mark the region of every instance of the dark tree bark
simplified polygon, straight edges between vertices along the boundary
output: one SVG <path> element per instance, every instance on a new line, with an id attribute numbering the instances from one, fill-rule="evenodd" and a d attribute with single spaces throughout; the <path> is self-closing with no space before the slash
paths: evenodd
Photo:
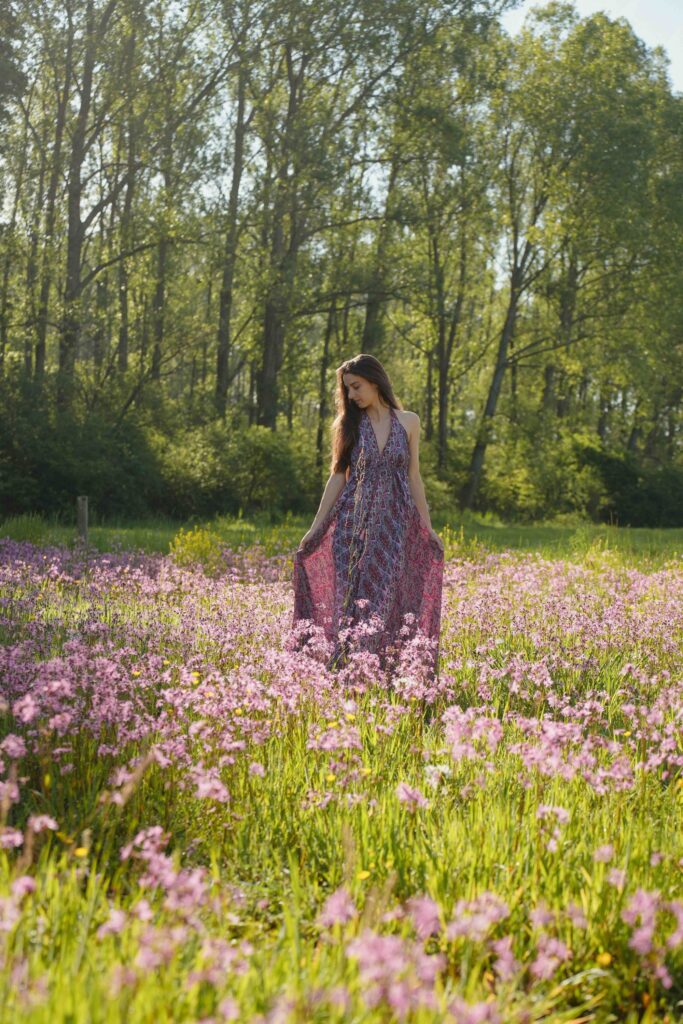
<path id="1" fill-rule="evenodd" d="M 217 340 L 217 354 L 215 400 L 216 409 L 221 418 L 225 418 L 227 393 L 230 381 L 231 318 L 233 301 L 233 283 L 237 255 L 239 195 L 244 163 L 244 143 L 246 130 L 245 112 L 246 70 L 243 62 L 238 73 L 237 113 L 236 117 L 231 188 L 228 205 L 228 219 L 225 243 L 222 278 L 219 305 L 219 318 Z"/>
<path id="2" fill-rule="evenodd" d="M 463 491 L 462 502 L 464 508 L 471 508 L 481 479 L 486 451 L 491 436 L 493 420 L 501 390 L 507 364 L 510 342 L 514 334 L 516 321 L 521 293 L 519 289 L 519 274 L 514 274 L 504 324 L 500 334 L 495 366 L 476 440 L 470 462 L 468 480 Z"/>
<path id="3" fill-rule="evenodd" d="M 383 218 L 379 228 L 374 261 L 365 310 L 365 316 L 361 347 L 362 352 L 373 354 L 382 351 L 384 338 L 383 308 L 387 300 L 386 267 L 386 254 L 390 235 L 391 219 L 390 211 L 393 203 L 396 181 L 399 168 L 399 157 L 394 153 L 391 163 Z"/>
<path id="4" fill-rule="evenodd" d="M 14 260 L 14 243 L 19 207 L 22 196 L 28 154 L 29 132 L 29 110 L 25 109 L 23 146 L 15 185 L 9 222 L 5 230 L 8 240 L 3 265 L 0 295 L 0 377 L 4 371 L 5 354 L 9 335 L 10 290 L 11 271 Z M 40 200 L 35 201 L 33 220 L 31 227 L 31 241 L 26 275 L 28 296 L 33 297 L 35 276 L 35 256 L 39 234 Z M 25 372 L 30 375 L 31 371 L 31 349 L 27 339 L 24 350 Z M 44 151 L 41 155 L 41 163 L 38 190 L 38 196 L 42 196 L 45 167 L 45 156 Z"/>
<path id="5" fill-rule="evenodd" d="M 272 216 L 269 262 L 271 279 L 264 304 L 262 344 L 262 362 L 258 380 L 258 423 L 275 430 L 278 402 L 277 377 L 283 361 L 285 329 L 288 318 L 290 297 L 300 240 L 297 229 L 297 212 L 296 183 L 289 183 L 289 171 L 294 148 L 294 130 L 308 58 L 305 53 L 301 56 L 298 68 L 294 66 L 294 47 L 289 41 L 284 44 L 289 92 L 287 113 L 283 129 L 282 154 L 276 177 Z M 285 220 L 288 214 L 290 223 L 289 240 L 286 233 Z"/>
<path id="6" fill-rule="evenodd" d="M 120 221 L 120 230 L 123 250 L 131 248 L 132 238 L 132 212 L 136 183 L 136 155 L 137 129 L 131 103 L 129 109 L 126 150 L 127 178 Z M 128 268 L 126 259 L 122 258 L 118 265 L 118 293 L 119 323 L 117 347 L 117 370 L 122 374 L 128 371 L 129 351 L 129 291 Z M 136 44 L 135 32 L 133 32 L 130 45 L 131 59 L 135 52 Z"/>
<path id="7" fill-rule="evenodd" d="M 169 244 L 169 240 L 164 237 L 158 241 L 157 250 L 156 282 L 152 305 L 152 314 L 153 326 L 152 331 L 153 341 L 151 371 L 151 380 L 155 382 L 160 381 L 162 354 L 164 334 L 167 260 Z"/>
<path id="8" fill-rule="evenodd" d="M 337 313 L 336 302 L 332 302 L 329 308 L 323 343 L 323 350 L 320 365 L 318 415 L 318 422 L 316 436 L 316 466 L 322 477 L 325 472 L 323 456 L 323 447 L 325 424 L 327 416 L 328 396 L 327 375 L 330 359 L 330 344 L 332 335 L 336 328 Z"/>
<path id="9" fill-rule="evenodd" d="M 98 43 L 106 32 L 108 24 L 119 0 L 110 0 L 98 19 L 95 13 L 93 0 L 86 0 L 85 45 L 82 74 L 79 91 L 79 106 L 72 134 L 67 189 L 67 221 L 66 270 L 63 297 L 64 308 L 60 332 L 57 389 L 57 404 L 61 409 L 69 405 L 73 394 L 75 366 L 81 322 L 79 306 L 83 288 L 82 272 L 82 251 L 86 226 L 101 208 L 100 204 L 91 210 L 86 222 L 81 219 L 81 204 L 83 188 L 82 171 L 87 151 L 93 140 L 87 138 L 87 129 L 93 95 L 93 77 Z"/>

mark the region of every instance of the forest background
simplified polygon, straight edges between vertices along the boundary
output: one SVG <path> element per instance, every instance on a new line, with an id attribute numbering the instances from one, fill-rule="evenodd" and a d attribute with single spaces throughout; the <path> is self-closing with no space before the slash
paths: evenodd
<path id="1" fill-rule="evenodd" d="M 97 517 L 198 516 L 257 512 L 313 514 L 327 476 L 336 366 L 358 352 L 372 352 L 385 363 L 402 404 L 422 419 L 421 466 L 431 510 L 438 516 L 467 508 L 517 521 L 589 519 L 634 526 L 683 526 L 683 95 L 672 88 L 664 51 L 644 45 L 624 18 L 580 17 L 568 2 L 539 5 L 513 37 L 501 24 L 508 0 L 314 0 L 162 0 L 152 3 L 135 0 L 23 0 L 2 6 L 0 27 L 0 514 L 39 512 L 73 519 L 76 494 L 87 494 Z"/>

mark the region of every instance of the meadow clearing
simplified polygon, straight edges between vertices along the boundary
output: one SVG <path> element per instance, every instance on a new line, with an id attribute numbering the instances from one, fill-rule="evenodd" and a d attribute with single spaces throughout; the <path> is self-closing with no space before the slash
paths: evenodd
<path id="1" fill-rule="evenodd" d="M 290 638 L 292 554 L 303 528 L 290 522 L 272 530 L 242 524 L 181 532 L 93 532 L 91 548 L 68 547 L 64 537 L 0 532 L 0 814 L 0 1015 L 11 1022 L 250 1022 L 529 1024 L 536 1022 L 673 1022 L 683 1019 L 683 665 L 681 531 L 509 531 L 500 537 L 442 529 L 446 545 L 440 676 L 432 687 L 423 681 L 418 645 L 389 679 L 365 656 L 334 675 L 326 672 L 323 638 L 296 652 Z"/>

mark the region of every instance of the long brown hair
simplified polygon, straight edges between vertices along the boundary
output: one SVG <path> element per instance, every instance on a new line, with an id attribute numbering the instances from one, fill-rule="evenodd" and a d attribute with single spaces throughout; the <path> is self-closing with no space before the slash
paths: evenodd
<path id="1" fill-rule="evenodd" d="M 343 374 L 350 373 L 362 377 L 377 385 L 380 397 L 389 406 L 401 410 L 403 405 L 396 399 L 388 374 L 378 359 L 372 355 L 361 353 L 345 361 L 336 369 L 337 383 L 335 398 L 336 416 L 332 426 L 332 455 L 330 469 L 331 474 L 345 472 L 350 464 L 351 451 L 358 437 L 362 411 L 355 403 L 349 400 L 343 380 Z"/>

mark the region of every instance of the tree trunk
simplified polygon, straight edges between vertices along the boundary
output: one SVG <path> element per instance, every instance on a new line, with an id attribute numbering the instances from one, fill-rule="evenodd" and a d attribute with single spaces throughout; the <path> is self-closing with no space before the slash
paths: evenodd
<path id="1" fill-rule="evenodd" d="M 128 249 L 132 240 L 132 207 L 135 188 L 136 137 L 135 132 L 135 121 L 132 112 L 128 122 L 127 158 L 127 178 L 120 224 L 122 249 Z M 129 286 L 127 261 L 123 257 L 118 264 L 118 290 L 119 324 L 117 346 L 117 369 L 120 374 L 127 373 L 129 358 L 129 307 L 128 294 Z"/>
<path id="2" fill-rule="evenodd" d="M 82 180 L 81 175 L 86 149 L 86 132 L 92 97 L 93 77 L 95 54 L 95 29 L 93 0 L 86 0 L 86 42 L 81 87 L 79 91 L 80 103 L 72 138 L 67 190 L 67 239 L 66 274 L 63 297 L 64 307 L 60 336 L 57 393 L 57 405 L 62 409 L 70 404 L 73 393 L 75 366 L 80 328 L 80 311 L 78 306 L 81 295 L 81 257 L 84 234 L 81 212 Z"/>
<path id="3" fill-rule="evenodd" d="M 432 410 L 433 404 L 433 374 L 434 350 L 430 348 L 427 353 L 427 373 L 425 393 L 425 411 L 424 438 L 425 442 L 431 440 L 433 429 L 433 414 Z"/>
<path id="4" fill-rule="evenodd" d="M 542 395 L 541 404 L 543 412 L 547 413 L 554 411 L 556 402 L 555 387 L 555 383 L 557 368 L 554 363 L 547 363 L 544 369 L 544 385 Z"/>
<path id="5" fill-rule="evenodd" d="M 448 441 L 448 414 L 450 383 L 449 378 L 453 349 L 460 324 L 465 296 L 467 259 L 466 246 L 465 234 L 461 235 L 458 287 L 451 315 L 446 315 L 445 295 L 439 306 L 440 313 L 438 355 L 438 441 L 437 464 L 440 469 L 444 469 L 446 464 Z"/>
<path id="6" fill-rule="evenodd" d="M 386 254 L 389 238 L 391 221 L 390 212 L 399 166 L 399 158 L 395 153 L 392 158 L 383 218 L 379 229 L 373 270 L 369 286 L 365 312 L 365 318 L 361 346 L 361 351 L 365 353 L 375 353 L 382 350 L 384 338 L 383 306 L 386 301 Z"/>
<path id="7" fill-rule="evenodd" d="M 601 392 L 600 395 L 600 413 L 597 425 L 597 433 L 603 443 L 606 438 L 609 413 L 611 409 L 611 400 Z"/>
<path id="8" fill-rule="evenodd" d="M 14 240 L 28 157 L 30 118 L 29 109 L 24 118 L 22 148 L 16 180 L 9 223 L 3 230 L 7 240 L 2 276 L 0 299 L 0 377 L 4 371 L 5 355 L 9 339 L 10 281 L 12 267 L 15 259 Z M 30 233 L 31 241 L 27 269 L 27 293 L 29 300 L 33 300 L 37 246 L 40 232 L 40 217 L 46 161 L 46 154 L 42 150 L 38 187 Z M 25 342 L 25 371 L 29 376 L 31 372 L 31 344 Z"/>
<path id="9" fill-rule="evenodd" d="M 327 402 L 328 398 L 327 377 L 329 362 L 330 345 L 332 334 L 336 326 L 336 319 L 337 315 L 336 302 L 332 302 L 329 308 L 323 346 L 323 351 L 320 365 L 318 415 L 318 423 L 316 437 L 316 468 L 321 476 L 325 476 L 325 468 L 323 462 L 323 446 L 325 426 L 327 415 Z"/>
<path id="10" fill-rule="evenodd" d="M 57 106 L 54 141 L 50 177 L 45 206 L 45 219 L 42 262 L 40 277 L 40 291 L 35 332 L 35 348 L 34 379 L 39 383 L 43 380 L 46 366 L 46 351 L 47 327 L 51 285 L 51 245 L 55 227 L 57 191 L 60 183 L 62 158 L 62 148 L 66 125 L 66 119 L 72 75 L 73 27 L 69 25 L 65 58 L 64 82 Z"/>
<path id="11" fill-rule="evenodd" d="M 157 248 L 157 275 L 152 307 L 153 331 L 153 341 L 151 375 L 151 379 L 156 382 L 160 381 L 162 353 L 164 334 L 164 315 L 166 280 L 167 257 L 169 241 L 165 237 L 160 239 Z"/>
<path id="12" fill-rule="evenodd" d="M 227 393 L 230 380 L 229 369 L 231 334 L 231 318 L 233 299 L 233 283 L 237 252 L 238 220 L 238 202 L 244 161 L 245 111 L 246 73 L 244 62 L 241 62 L 238 76 L 238 99 L 233 158 L 233 166 L 231 188 L 228 206 L 228 220 L 224 254 L 222 279 L 219 304 L 219 322 L 218 327 L 215 402 L 216 410 L 221 418 L 225 419 Z"/>
<path id="13" fill-rule="evenodd" d="M 520 292 L 514 281 L 513 283 L 504 323 L 500 336 L 495 367 L 488 394 L 484 411 L 471 457 L 467 482 L 463 490 L 462 501 L 463 508 L 471 508 L 481 480 L 486 450 L 490 439 L 492 424 L 501 390 L 506 368 L 510 343 L 514 335 Z"/>
<path id="14" fill-rule="evenodd" d="M 258 423 L 275 430 L 278 405 L 277 377 L 283 361 L 285 332 L 298 249 L 296 181 L 290 182 L 290 160 L 295 147 L 293 134 L 308 57 L 304 54 L 301 58 L 298 70 L 294 69 L 292 43 L 286 42 L 285 49 L 289 89 L 288 106 L 283 133 L 282 156 L 276 180 L 271 233 L 270 260 L 271 282 L 264 302 L 262 361 L 258 382 Z M 285 233 L 285 219 L 288 213 L 290 224 L 289 244 Z"/>

